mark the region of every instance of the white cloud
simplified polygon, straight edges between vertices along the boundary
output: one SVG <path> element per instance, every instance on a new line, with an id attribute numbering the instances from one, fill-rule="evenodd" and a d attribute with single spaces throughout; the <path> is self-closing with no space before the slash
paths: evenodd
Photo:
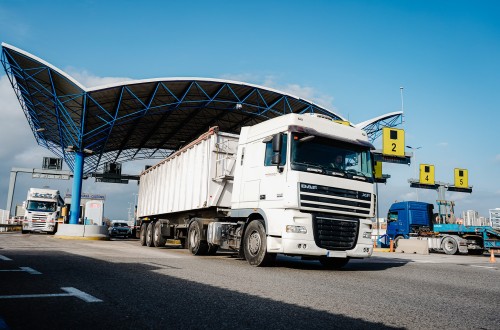
<path id="1" fill-rule="evenodd" d="M 220 77 L 224 79 L 232 80 L 250 83 L 267 87 L 290 94 L 314 103 L 326 109 L 336 112 L 336 108 L 332 105 L 334 100 L 333 96 L 320 93 L 313 88 L 308 86 L 302 86 L 298 84 L 280 84 L 276 82 L 276 78 L 273 76 L 267 76 L 263 77 L 253 74 L 248 74 L 245 73 L 241 74 L 227 74 Z"/>
<path id="2" fill-rule="evenodd" d="M 65 69 L 66 74 L 67 73 L 84 86 L 87 87 L 95 87 L 103 85 L 118 83 L 132 80 L 131 78 L 121 77 L 98 77 L 91 73 L 86 70 L 78 70 L 72 67 L 69 67 Z"/>
<path id="3" fill-rule="evenodd" d="M 441 142 L 437 144 L 437 146 L 442 147 L 448 147 L 449 143 L 447 142 Z"/>

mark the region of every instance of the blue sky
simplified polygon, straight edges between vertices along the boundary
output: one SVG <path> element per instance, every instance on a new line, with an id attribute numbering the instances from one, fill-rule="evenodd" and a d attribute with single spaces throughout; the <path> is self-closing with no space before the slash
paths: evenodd
<path id="1" fill-rule="evenodd" d="M 474 186 L 472 194 L 448 193 L 447 198 L 456 202 L 456 214 L 471 208 L 488 217 L 488 209 L 500 206 L 500 149 L 498 141 L 500 125 L 500 3 L 496 1 L 262 1 L 20 1 L 0 0 L 0 40 L 27 51 L 66 71 L 88 87 L 126 79 L 190 76 L 232 79 L 268 86 L 309 99 L 348 118 L 354 123 L 401 109 L 400 86 L 404 86 L 404 101 L 406 145 L 423 147 L 417 151 L 417 163 L 435 164 L 436 180 L 452 183 L 454 167 L 469 169 L 469 183 Z M 40 167 L 42 156 L 50 156 L 49 151 L 37 146 L 3 70 L 0 70 L 0 113 L 4 119 L 0 123 L 0 208 L 5 208 L 10 167 Z M 415 174 L 413 166 L 385 165 L 384 172 L 392 176 L 388 183 L 379 187 L 380 213 L 385 214 L 390 204 L 397 200 L 416 200 L 416 192 L 406 181 Z M 137 190 L 135 183 L 125 186 L 84 182 L 84 191 L 107 193 L 106 215 L 111 218 L 124 218 Z M 16 189 L 15 203 L 23 201 L 26 188 L 33 185 L 49 185 L 65 191 L 70 185 L 65 182 L 34 180 L 21 176 Z M 434 191 L 418 190 L 419 200 L 434 202 L 438 196 Z M 129 172 L 139 171 L 143 164 L 125 164 L 123 169 Z"/>

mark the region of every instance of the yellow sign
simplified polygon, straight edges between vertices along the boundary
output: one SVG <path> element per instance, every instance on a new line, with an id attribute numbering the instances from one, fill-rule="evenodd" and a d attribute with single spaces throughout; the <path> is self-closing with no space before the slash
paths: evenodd
<path id="1" fill-rule="evenodd" d="M 385 155 L 390 155 L 404 157 L 405 155 L 405 145 L 404 130 L 386 127 L 383 127 L 383 140 L 382 153 Z"/>
<path id="2" fill-rule="evenodd" d="M 455 168 L 454 171 L 454 182 L 456 187 L 463 188 L 468 188 L 468 171 L 467 169 L 463 169 Z"/>
<path id="3" fill-rule="evenodd" d="M 420 174 L 419 183 L 421 184 L 425 184 L 434 185 L 435 183 L 435 179 L 434 174 L 435 172 L 434 165 L 424 164 L 420 164 Z"/>
<path id="4" fill-rule="evenodd" d="M 382 173 L 382 162 L 378 161 L 375 161 L 374 166 L 374 168 L 375 178 L 379 179 L 383 178 Z"/>

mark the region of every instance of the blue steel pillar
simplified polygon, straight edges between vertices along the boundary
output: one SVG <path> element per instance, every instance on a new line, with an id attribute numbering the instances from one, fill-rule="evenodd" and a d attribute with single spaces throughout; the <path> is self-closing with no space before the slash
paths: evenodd
<path id="1" fill-rule="evenodd" d="M 82 186 L 83 175 L 84 155 L 82 152 L 75 152 L 75 161 L 73 177 L 72 195 L 71 200 L 70 217 L 69 224 L 78 224 L 78 222 L 80 211 L 81 194 Z"/>

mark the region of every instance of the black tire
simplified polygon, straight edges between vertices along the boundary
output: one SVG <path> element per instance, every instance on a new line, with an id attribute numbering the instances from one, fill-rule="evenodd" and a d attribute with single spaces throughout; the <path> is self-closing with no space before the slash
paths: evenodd
<path id="1" fill-rule="evenodd" d="M 146 237 L 147 227 L 147 223 L 142 223 L 140 229 L 140 235 L 139 237 L 141 246 L 146 246 Z"/>
<path id="2" fill-rule="evenodd" d="M 146 246 L 150 247 L 154 247 L 154 241 L 153 237 L 154 233 L 154 222 L 150 222 L 147 226 L 146 235 Z"/>
<path id="3" fill-rule="evenodd" d="M 188 231 L 188 239 L 187 237 L 189 251 L 194 255 L 205 255 L 209 252 L 209 247 L 207 241 L 202 239 L 202 224 L 198 221 L 193 221 L 190 225 Z"/>
<path id="4" fill-rule="evenodd" d="M 458 253 L 458 244 L 454 238 L 450 237 L 445 237 L 442 242 L 441 247 L 446 254 L 450 255 L 454 255 Z"/>
<path id="5" fill-rule="evenodd" d="M 245 231 L 244 235 L 243 246 L 245 259 L 249 262 L 250 265 L 258 267 L 262 267 L 269 266 L 273 265 L 277 254 L 267 253 L 267 239 L 265 229 L 262 221 L 258 220 L 253 220 L 248 226 Z"/>
<path id="6" fill-rule="evenodd" d="M 30 231 L 25 230 L 21 230 L 22 235 L 23 234 L 26 234 Z"/>
<path id="7" fill-rule="evenodd" d="M 320 262 L 324 267 L 328 269 L 337 270 L 342 268 L 348 263 L 350 259 L 349 257 L 345 258 L 338 258 L 322 257 L 321 259 L 320 257 Z"/>
<path id="8" fill-rule="evenodd" d="M 394 249 L 396 249 L 398 245 L 398 243 L 400 239 L 404 239 L 404 237 L 402 236 L 398 236 L 396 237 L 395 238 L 393 244 Z"/>
<path id="9" fill-rule="evenodd" d="M 218 250 L 219 246 L 218 245 L 208 244 L 208 248 L 207 255 L 215 255 Z"/>
<path id="10" fill-rule="evenodd" d="M 159 221 L 158 220 L 155 224 L 154 232 L 153 236 L 154 246 L 157 247 L 161 247 L 165 246 L 166 242 L 166 238 L 163 237 L 161 231 L 161 222 Z"/>

